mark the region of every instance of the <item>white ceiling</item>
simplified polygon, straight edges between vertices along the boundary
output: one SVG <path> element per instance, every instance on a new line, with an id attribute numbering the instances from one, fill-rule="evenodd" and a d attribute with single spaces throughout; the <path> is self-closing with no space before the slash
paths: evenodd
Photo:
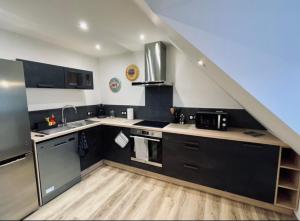
<path id="1" fill-rule="evenodd" d="M 166 37 L 160 32 L 134 2 L 134 0 L 0 0 L 0 28 L 47 41 L 82 53 L 94 56 L 104 56 L 118 54 L 128 51 L 137 51 L 143 48 L 144 43 L 160 40 L 166 41 Z M 89 32 L 82 32 L 78 27 L 78 23 L 81 19 L 85 21 L 89 24 Z M 140 33 L 144 33 L 146 37 L 143 43 L 139 38 Z M 99 51 L 95 49 L 96 42 L 100 44 L 102 49 Z"/>

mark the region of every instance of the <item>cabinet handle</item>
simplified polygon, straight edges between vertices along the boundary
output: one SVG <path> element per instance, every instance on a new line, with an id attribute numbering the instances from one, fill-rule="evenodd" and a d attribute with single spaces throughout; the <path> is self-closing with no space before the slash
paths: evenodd
<path id="1" fill-rule="evenodd" d="M 64 144 L 68 142 L 65 141 L 63 142 L 59 142 L 61 143 L 54 144 L 54 146 L 59 146 Z"/>
<path id="2" fill-rule="evenodd" d="M 39 83 L 38 82 L 37 87 L 42 88 L 53 88 L 55 87 L 51 84 L 45 84 Z"/>
<path id="3" fill-rule="evenodd" d="M 129 137 L 134 138 L 142 139 L 146 140 L 158 142 L 160 142 L 162 141 L 158 139 L 154 139 L 145 137 L 135 136 L 132 135 Z"/>
<path id="4" fill-rule="evenodd" d="M 266 145 L 260 144 L 255 144 L 247 143 L 243 143 L 243 146 L 246 147 L 257 148 L 261 148 L 266 147 Z"/>
<path id="5" fill-rule="evenodd" d="M 196 166 L 189 164 L 184 164 L 184 168 L 195 170 L 196 170 L 200 169 Z"/>
<path id="6" fill-rule="evenodd" d="M 2 164 L 0 164 L 0 168 L 1 168 L 11 165 L 20 161 L 22 161 L 26 159 L 26 154 L 23 155 L 16 158 L 15 159 L 15 160 Z"/>
<path id="7" fill-rule="evenodd" d="M 189 142 L 185 142 L 184 144 L 184 148 L 186 149 L 198 151 L 199 150 L 199 146 L 198 143 Z"/>

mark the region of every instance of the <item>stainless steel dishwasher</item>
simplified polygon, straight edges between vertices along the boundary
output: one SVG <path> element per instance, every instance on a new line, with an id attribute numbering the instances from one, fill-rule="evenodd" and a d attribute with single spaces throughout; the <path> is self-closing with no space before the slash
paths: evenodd
<path id="1" fill-rule="evenodd" d="M 43 205 L 51 200 L 68 189 L 81 180 L 80 171 L 80 160 L 77 149 L 78 149 L 78 133 L 72 134 L 57 138 L 44 142 L 38 144 L 37 147 L 38 162 L 39 166 L 40 182 L 40 188 L 42 199 L 42 205 Z"/>

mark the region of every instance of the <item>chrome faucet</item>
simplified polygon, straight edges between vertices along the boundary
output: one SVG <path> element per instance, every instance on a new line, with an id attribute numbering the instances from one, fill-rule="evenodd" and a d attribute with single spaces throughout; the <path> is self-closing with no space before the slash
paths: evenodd
<path id="1" fill-rule="evenodd" d="M 67 123 L 67 119 L 64 113 L 64 110 L 68 108 L 73 108 L 76 114 L 77 114 L 77 108 L 73 105 L 64 105 L 66 106 L 62 107 L 62 116 L 61 120 L 62 118 L 61 122 L 62 120 L 62 124 L 64 127 Z"/>

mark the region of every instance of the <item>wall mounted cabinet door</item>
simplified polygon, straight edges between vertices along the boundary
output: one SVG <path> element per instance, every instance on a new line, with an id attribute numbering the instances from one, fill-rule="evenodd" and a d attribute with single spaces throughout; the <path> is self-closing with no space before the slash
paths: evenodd
<path id="1" fill-rule="evenodd" d="M 172 134 L 164 134 L 163 141 L 163 158 L 164 174 L 217 189 L 244 196 L 266 202 L 274 203 L 279 152 L 279 148 L 274 146 L 254 144 L 217 139 L 204 138 L 189 136 L 183 136 Z"/>
<path id="2" fill-rule="evenodd" d="M 64 68 L 59 66 L 52 65 L 29 61 L 21 60 L 19 60 L 23 62 L 24 73 L 25 77 L 25 83 L 27 88 L 65 88 L 64 73 Z"/>
<path id="3" fill-rule="evenodd" d="M 93 89 L 93 72 L 89 71 L 81 70 L 77 69 L 65 68 L 65 87 L 71 89 Z"/>

